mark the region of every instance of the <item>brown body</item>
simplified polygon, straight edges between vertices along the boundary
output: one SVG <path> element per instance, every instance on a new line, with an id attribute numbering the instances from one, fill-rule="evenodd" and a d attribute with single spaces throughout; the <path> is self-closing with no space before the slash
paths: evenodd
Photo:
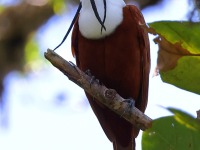
<path id="1" fill-rule="evenodd" d="M 145 24 L 143 17 L 139 10 L 134 6 L 128 6 L 123 8 L 123 21 L 116 29 L 112 34 L 102 39 L 96 40 L 87 39 L 80 34 L 78 22 L 75 23 L 72 36 L 72 52 L 76 57 L 76 61 L 78 66 L 81 70 L 85 71 L 89 69 L 94 76 L 102 83 L 109 88 L 115 89 L 123 98 L 132 98 L 136 101 L 135 106 L 139 109 L 144 112 L 147 104 L 148 94 L 149 71 L 150 67 L 149 44 L 148 35 L 144 29 L 139 24 Z M 88 99 L 92 108 L 98 119 L 104 131 L 107 136 L 114 144 L 114 150 L 135 150 L 135 142 L 134 138 L 138 135 L 139 130 L 123 119 L 119 116 L 108 109 L 104 106 L 94 101 L 92 97 L 86 93 Z"/>

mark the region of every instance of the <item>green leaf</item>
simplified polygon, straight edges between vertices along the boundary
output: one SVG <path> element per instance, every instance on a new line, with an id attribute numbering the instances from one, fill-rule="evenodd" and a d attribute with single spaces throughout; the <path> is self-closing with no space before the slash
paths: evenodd
<path id="1" fill-rule="evenodd" d="M 166 108 L 175 115 L 174 116 L 174 117 L 176 120 L 177 121 L 181 124 L 182 124 L 188 128 L 191 128 L 193 130 L 200 131 L 200 120 L 194 118 L 190 115 L 182 111 L 172 108 Z"/>
<path id="2" fill-rule="evenodd" d="M 160 73 L 161 77 L 164 82 L 172 84 L 178 87 L 195 93 L 200 94 L 200 40 L 200 23 L 182 22 L 163 21 L 151 23 L 148 25 L 152 28 L 150 29 L 153 34 L 157 34 L 159 36 L 154 40 L 159 46 L 158 59 L 157 64 L 157 68 Z"/>
<path id="3" fill-rule="evenodd" d="M 0 13 L 2 13 L 5 9 L 6 8 L 2 5 L 0 5 Z"/>
<path id="4" fill-rule="evenodd" d="M 200 122 L 189 115 L 179 110 L 178 110 L 170 108 L 168 109 L 176 115 L 172 116 L 164 117 L 154 120 L 152 128 L 148 129 L 147 131 L 143 132 L 142 141 L 142 150 L 161 150 L 159 149 L 166 150 L 196 150 L 200 149 L 200 143 L 199 145 L 200 135 L 200 129 L 199 131 Z"/>
<path id="5" fill-rule="evenodd" d="M 51 3 L 53 7 L 54 12 L 57 14 L 61 14 L 66 8 L 65 0 L 50 0 Z"/>
<path id="6" fill-rule="evenodd" d="M 164 37 L 168 41 L 173 44 L 178 43 L 176 42 L 180 43 L 183 48 L 188 50 L 191 53 L 196 54 L 194 53 L 199 54 L 200 52 L 200 44 L 199 40 L 200 36 L 200 24 L 198 21 L 197 23 L 178 21 L 162 21 L 158 22 L 150 23 L 149 26 L 155 30 L 157 34 L 158 34 Z"/>
<path id="7" fill-rule="evenodd" d="M 164 72 L 165 71 L 160 71 L 161 78 L 164 82 L 169 83 L 178 87 L 195 93 L 200 94 L 200 57 L 194 56 L 184 56 L 178 60 L 177 65 L 174 69 Z"/>
<path id="8" fill-rule="evenodd" d="M 36 61 L 38 59 L 40 59 L 40 57 L 38 45 L 36 41 L 32 38 L 30 38 L 27 42 L 25 48 L 25 57 L 26 63 L 31 63 L 29 62 Z"/>

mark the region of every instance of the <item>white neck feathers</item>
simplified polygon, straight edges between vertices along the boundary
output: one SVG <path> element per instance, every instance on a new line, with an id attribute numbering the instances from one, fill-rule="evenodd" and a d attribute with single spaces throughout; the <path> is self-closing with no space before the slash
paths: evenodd
<path id="1" fill-rule="evenodd" d="M 106 32 L 103 28 L 102 34 L 101 31 L 101 26 L 96 17 L 93 10 L 91 5 L 90 0 L 82 0 L 82 9 L 80 13 L 79 20 L 79 29 L 80 31 L 83 36 L 89 39 L 99 39 L 109 35 L 113 32 L 122 21 L 123 19 L 123 7 L 126 5 L 123 0 L 106 0 L 107 8 L 106 19 L 104 24 L 106 28 Z M 103 0 L 95 0 L 97 10 L 101 19 L 102 20 L 103 20 L 104 14 L 104 7 Z"/>

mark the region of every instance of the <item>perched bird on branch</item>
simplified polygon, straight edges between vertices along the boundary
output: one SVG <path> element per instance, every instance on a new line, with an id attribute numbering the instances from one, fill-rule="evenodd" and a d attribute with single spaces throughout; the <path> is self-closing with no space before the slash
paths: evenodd
<path id="1" fill-rule="evenodd" d="M 72 52 L 76 59 L 77 66 L 84 71 L 90 70 L 91 74 L 102 83 L 109 88 L 115 89 L 121 96 L 128 99 L 126 102 L 130 102 L 130 105 L 133 104 L 144 113 L 146 108 L 148 96 L 149 73 L 150 67 L 150 58 L 148 34 L 142 26 L 145 22 L 140 10 L 132 5 L 126 5 L 123 0 L 82 0 L 79 6 L 81 9 L 80 14 L 78 14 L 74 26 L 72 36 Z M 139 129 L 132 125 L 121 117 L 110 110 L 101 104 L 95 101 L 93 97 L 86 93 L 87 98 L 105 133 L 110 141 L 113 142 L 114 150 L 135 150 L 135 139 L 139 133 Z"/>

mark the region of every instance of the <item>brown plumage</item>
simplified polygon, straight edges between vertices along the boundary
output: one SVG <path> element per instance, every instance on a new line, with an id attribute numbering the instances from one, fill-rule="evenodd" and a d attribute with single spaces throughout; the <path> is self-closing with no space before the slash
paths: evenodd
<path id="1" fill-rule="evenodd" d="M 85 71 L 89 69 L 93 75 L 109 88 L 115 89 L 123 98 L 132 98 L 136 101 L 135 106 L 143 112 L 144 112 L 147 104 L 150 63 L 149 45 L 148 34 L 139 24 L 145 24 L 144 18 L 140 12 L 136 7 L 131 5 L 128 5 L 123 8 L 123 21 L 116 29 L 112 34 L 101 39 L 95 40 L 88 39 L 82 36 L 79 30 L 79 25 L 77 20 L 74 26 L 72 36 L 72 52 L 76 59 L 77 65 L 81 70 Z M 113 142 L 114 150 L 135 150 L 135 140 L 140 130 L 136 128 L 116 114 L 108 109 L 102 105 L 93 100 L 93 97 L 86 93 L 86 95 L 92 108 L 109 140 Z"/>

